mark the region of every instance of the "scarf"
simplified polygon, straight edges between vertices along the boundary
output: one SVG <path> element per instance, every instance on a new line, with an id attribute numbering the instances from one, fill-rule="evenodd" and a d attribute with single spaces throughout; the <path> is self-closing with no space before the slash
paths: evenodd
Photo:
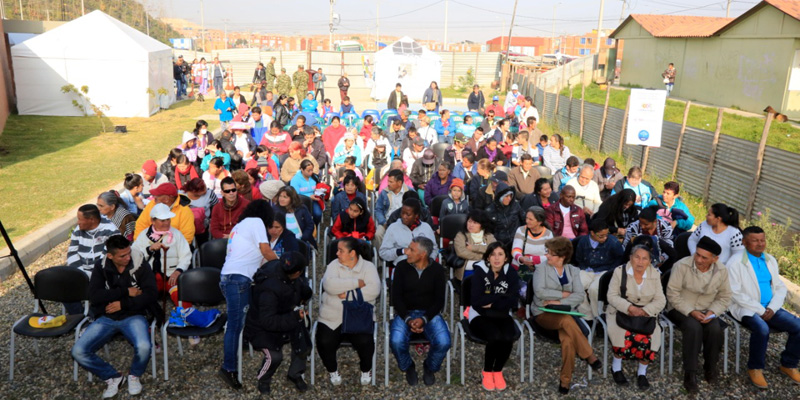
<path id="1" fill-rule="evenodd" d="M 468 233 L 469 235 L 470 240 L 475 244 L 483 243 L 484 241 L 484 230 L 482 230 L 477 233 Z"/>
<path id="2" fill-rule="evenodd" d="M 154 243 L 160 242 L 166 246 L 172 245 L 174 242 L 173 234 L 170 230 L 164 231 L 158 231 L 154 229 L 152 225 L 151 225 L 147 232 L 147 237 Z"/>
<path id="3" fill-rule="evenodd" d="M 484 147 L 485 153 L 486 151 L 488 158 L 489 156 L 490 161 L 494 161 L 495 158 L 497 154 L 498 149 L 496 149 L 493 151 L 489 150 L 488 147 Z"/>

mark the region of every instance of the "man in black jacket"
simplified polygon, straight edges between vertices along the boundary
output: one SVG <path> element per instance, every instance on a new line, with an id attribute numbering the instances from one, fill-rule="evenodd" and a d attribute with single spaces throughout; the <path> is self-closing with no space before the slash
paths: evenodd
<path id="1" fill-rule="evenodd" d="M 306 368 L 306 359 L 311 347 L 310 337 L 305 325 L 306 311 L 305 305 L 312 296 L 312 291 L 303 273 L 308 263 L 307 259 L 302 253 L 295 252 L 283 255 L 279 260 L 272 261 L 261 267 L 254 277 L 255 285 L 252 290 L 252 301 L 247 315 L 244 335 L 254 347 L 264 352 L 264 360 L 258 372 L 258 390 L 263 394 L 269 394 L 271 380 L 283 360 L 282 349 L 284 344 L 291 343 L 292 353 L 287 378 L 303 393 L 308 387 L 302 376 Z"/>
<path id="2" fill-rule="evenodd" d="M 157 302 L 157 289 L 155 277 L 143 254 L 131 249 L 129 241 L 120 235 L 110 236 L 106 243 L 106 256 L 97 262 L 91 276 L 89 287 L 90 312 L 95 321 L 88 326 L 72 348 L 72 356 L 80 365 L 106 382 L 107 388 L 103 394 L 103 398 L 110 398 L 116 395 L 126 378 L 95 353 L 116 334 L 122 333 L 134 348 L 134 357 L 127 377 L 129 394 L 136 395 L 141 392 L 142 386 L 139 379 L 146 369 L 151 354 L 151 344 L 147 314 L 161 312 Z"/>
<path id="3" fill-rule="evenodd" d="M 485 101 L 484 95 L 480 89 L 479 85 L 475 84 L 473 87 L 473 92 L 469 95 L 467 103 L 469 111 L 474 111 L 478 112 L 482 114 L 484 109 Z"/>
<path id="4" fill-rule="evenodd" d="M 405 250 L 406 259 L 397 264 L 392 282 L 391 298 L 396 314 L 391 326 L 390 346 L 401 371 L 405 372 L 408 385 L 416 385 L 418 379 L 414 363 L 409 353 L 409 342 L 413 334 L 423 334 L 432 344 L 424 365 L 423 381 L 429 386 L 435 384 L 435 374 L 441 367 L 443 361 L 451 345 L 450 333 L 446 323 L 440 314 L 445 304 L 445 294 L 446 280 L 444 268 L 430 257 L 434 247 L 430 239 L 416 236 Z"/>

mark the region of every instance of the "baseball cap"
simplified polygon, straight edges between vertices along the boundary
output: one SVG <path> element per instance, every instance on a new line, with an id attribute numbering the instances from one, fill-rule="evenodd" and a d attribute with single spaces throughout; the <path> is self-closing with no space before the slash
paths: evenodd
<path id="1" fill-rule="evenodd" d="M 164 182 L 150 190 L 150 194 L 154 196 L 165 195 L 178 196 L 177 187 L 173 184 L 169 182 Z"/>
<path id="2" fill-rule="evenodd" d="M 492 100 L 495 101 L 499 101 L 499 96 L 495 95 L 496 96 L 493 96 Z"/>
<path id="3" fill-rule="evenodd" d="M 424 146 L 424 139 L 418 136 L 413 139 L 413 144 L 416 145 Z"/>
<path id="4" fill-rule="evenodd" d="M 435 159 L 435 155 L 433 151 L 430 149 L 426 149 L 423 154 L 423 159 L 422 157 L 423 164 L 427 165 L 431 165 L 433 164 Z"/>
<path id="5" fill-rule="evenodd" d="M 455 135 L 454 139 L 456 142 L 460 142 L 462 143 L 467 142 L 467 138 L 466 137 L 463 133 L 460 132 Z"/>
<path id="6" fill-rule="evenodd" d="M 497 171 L 491 176 L 490 180 L 493 182 L 497 183 L 501 181 L 507 181 L 508 179 L 507 175 L 505 172 L 501 171 Z"/>
<path id="7" fill-rule="evenodd" d="M 162 203 L 158 203 L 151 209 L 150 213 L 150 217 L 161 220 L 166 220 L 175 217 L 175 213 L 171 212 L 168 206 Z"/>
<path id="8" fill-rule="evenodd" d="M 146 161 L 145 161 L 142 167 L 142 171 L 147 175 L 152 176 L 156 176 L 157 170 L 157 165 L 155 161 L 153 160 L 148 160 Z"/>
<path id="9" fill-rule="evenodd" d="M 518 90 L 518 86 L 515 82 L 515 84 L 512 84 L 511 89 L 514 90 Z"/>

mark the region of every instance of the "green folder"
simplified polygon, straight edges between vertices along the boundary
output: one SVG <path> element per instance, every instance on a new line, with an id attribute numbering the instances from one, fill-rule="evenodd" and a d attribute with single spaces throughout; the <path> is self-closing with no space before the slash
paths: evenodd
<path id="1" fill-rule="evenodd" d="M 552 309 L 544 307 L 539 307 L 539 310 L 551 313 L 562 314 L 570 315 L 572 316 L 585 317 L 585 314 L 580 313 L 575 311 L 564 311 Z"/>

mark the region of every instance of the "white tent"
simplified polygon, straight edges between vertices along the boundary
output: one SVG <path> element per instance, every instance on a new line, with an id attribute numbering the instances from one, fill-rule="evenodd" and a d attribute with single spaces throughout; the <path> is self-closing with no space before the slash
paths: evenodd
<path id="1" fill-rule="evenodd" d="M 380 99 L 386 99 L 390 93 L 394 90 L 397 83 L 401 83 L 404 94 L 409 97 L 409 102 L 420 102 L 424 92 L 430 85 L 432 81 L 440 82 L 442 61 L 438 55 L 408 37 L 404 37 L 377 52 L 375 56 L 375 86 L 373 92 L 373 96 Z"/>
<path id="2" fill-rule="evenodd" d="M 17 99 L 17 107 L 20 115 L 81 116 L 82 112 L 71 103 L 78 99 L 73 95 L 60 92 L 63 85 L 71 84 L 78 88 L 88 86 L 88 97 L 95 106 L 108 105 L 105 115 L 116 117 L 148 117 L 158 110 L 160 96 L 161 105 L 166 107 L 175 101 L 171 48 L 98 10 L 16 45 L 11 48 Z M 162 97 L 157 94 L 160 88 L 166 89 L 168 94 Z M 155 98 L 148 93 L 148 88 L 155 92 Z M 90 107 L 87 112 L 92 115 Z"/>

